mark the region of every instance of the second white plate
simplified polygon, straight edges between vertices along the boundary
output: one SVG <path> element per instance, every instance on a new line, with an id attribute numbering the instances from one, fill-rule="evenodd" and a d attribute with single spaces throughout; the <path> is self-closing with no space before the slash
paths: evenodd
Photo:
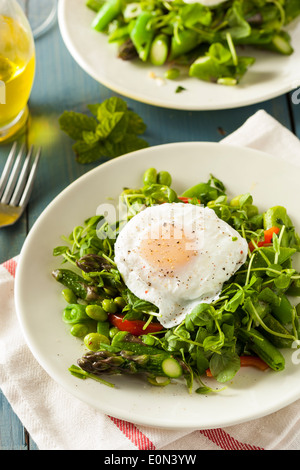
<path id="1" fill-rule="evenodd" d="M 256 63 L 250 68 L 240 84 L 234 87 L 222 86 L 201 81 L 195 78 L 187 77 L 177 81 L 157 81 L 149 76 L 153 74 L 158 78 L 162 77 L 167 67 L 156 67 L 138 62 L 123 61 L 117 58 L 115 46 L 108 43 L 106 35 L 95 31 L 91 28 L 91 23 L 95 15 L 93 11 L 87 8 L 84 0 L 59 0 L 58 18 L 62 37 L 70 53 L 83 70 L 96 80 L 111 90 L 129 98 L 152 105 L 168 108 L 187 110 L 215 110 L 233 108 L 255 104 L 276 97 L 292 90 L 300 85 L 300 21 L 296 21 L 289 29 L 295 51 L 292 55 L 288 57 L 269 52 L 251 50 L 247 55 L 253 55 L 256 59 Z M 180 93 L 176 93 L 176 89 L 179 84 L 186 89 Z"/>

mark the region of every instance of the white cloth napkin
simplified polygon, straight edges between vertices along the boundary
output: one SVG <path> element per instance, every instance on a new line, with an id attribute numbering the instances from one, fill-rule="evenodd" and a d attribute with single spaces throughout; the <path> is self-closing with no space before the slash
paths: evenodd
<path id="1" fill-rule="evenodd" d="M 16 317 L 14 302 L 14 278 L 18 260 L 18 256 L 0 266 L 0 385 L 11 406 L 36 443 L 40 450 L 103 450 L 122 451 L 145 450 L 150 451 L 179 450 L 300 450 L 300 401 L 294 403 L 285 408 L 266 417 L 223 429 L 197 430 L 190 432 L 155 429 L 141 426 L 108 416 L 91 408 L 72 396 L 51 379 L 35 360 L 25 342 Z M 287 158 L 294 163 L 300 164 L 300 141 L 290 132 L 264 111 L 258 111 L 239 129 L 221 142 L 246 146 L 266 151 L 282 158 Z"/>

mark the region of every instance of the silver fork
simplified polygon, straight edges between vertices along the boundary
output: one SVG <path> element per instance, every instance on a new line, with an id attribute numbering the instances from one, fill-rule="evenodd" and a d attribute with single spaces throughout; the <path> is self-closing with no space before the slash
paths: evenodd
<path id="1" fill-rule="evenodd" d="M 41 152 L 41 148 L 38 148 L 34 158 L 33 157 L 34 149 L 32 145 L 26 154 L 25 144 L 22 145 L 18 152 L 17 147 L 17 142 L 15 142 L 12 147 L 0 178 L 0 228 L 12 225 L 20 218 L 28 203 L 32 191 Z"/>

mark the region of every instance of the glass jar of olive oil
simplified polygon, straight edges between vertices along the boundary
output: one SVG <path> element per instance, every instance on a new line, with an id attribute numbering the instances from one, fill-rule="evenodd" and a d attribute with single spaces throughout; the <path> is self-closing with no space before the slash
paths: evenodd
<path id="1" fill-rule="evenodd" d="M 27 121 L 29 112 L 27 105 L 33 84 L 35 72 L 35 50 L 32 32 L 28 21 L 22 9 L 16 0 L 0 0 L 0 143 L 6 141 L 11 138 L 23 128 Z"/>

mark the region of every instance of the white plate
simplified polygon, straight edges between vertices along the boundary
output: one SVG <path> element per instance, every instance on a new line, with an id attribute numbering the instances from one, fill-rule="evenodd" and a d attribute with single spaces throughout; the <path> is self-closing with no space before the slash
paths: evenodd
<path id="1" fill-rule="evenodd" d="M 187 110 L 211 110 L 232 108 L 249 105 L 273 98 L 290 91 L 300 85 L 300 21 L 295 22 L 289 29 L 291 33 L 295 51 L 293 55 L 288 57 L 277 54 L 249 50 L 249 54 L 256 56 L 256 63 L 250 69 L 238 86 L 234 87 L 221 86 L 201 81 L 195 78 L 186 77 L 179 81 L 164 81 L 163 85 L 158 85 L 157 81 L 149 77 L 149 72 L 153 72 L 158 77 L 162 77 L 167 67 L 155 67 L 137 61 L 133 63 L 116 58 L 115 45 L 108 44 L 107 36 L 91 29 L 91 23 L 95 14 L 85 6 L 85 0 L 60 0 L 58 14 L 60 28 L 63 39 L 69 51 L 77 63 L 92 77 L 110 89 L 124 96 L 149 104 L 169 108 Z M 187 89 L 180 93 L 174 93 L 179 84 Z"/>
<path id="2" fill-rule="evenodd" d="M 81 341 L 72 337 L 61 319 L 61 314 L 65 304 L 61 295 L 62 286 L 52 279 L 51 271 L 60 266 L 61 259 L 52 257 L 52 248 L 62 244 L 61 235 L 68 235 L 76 225 L 81 224 L 86 218 L 95 214 L 99 205 L 107 202 L 107 196 L 117 199 L 124 186 L 140 187 L 143 172 L 150 166 L 170 171 L 173 177 L 175 189 L 180 193 L 186 188 L 200 181 L 205 181 L 211 173 L 223 181 L 227 187 L 230 196 L 248 192 L 253 194 L 255 203 L 263 210 L 273 205 L 280 204 L 287 206 L 290 214 L 299 229 L 298 189 L 300 170 L 260 152 L 212 143 L 190 143 L 162 145 L 129 154 L 99 166 L 78 179 L 63 191 L 44 211 L 28 235 L 21 253 L 16 279 L 16 305 L 19 320 L 27 342 L 33 354 L 50 376 L 76 397 L 107 414 L 139 424 L 175 429 L 184 428 L 204 429 L 232 425 L 271 413 L 300 398 L 300 368 L 288 353 L 286 369 L 281 374 L 270 371 L 263 373 L 249 368 L 240 371 L 224 392 L 206 396 L 195 394 L 189 395 L 185 386 L 171 385 L 165 388 L 153 387 L 134 377 L 119 377 L 113 379 L 117 386 L 113 389 L 91 380 L 82 381 L 72 376 L 67 368 L 85 352 Z"/>

